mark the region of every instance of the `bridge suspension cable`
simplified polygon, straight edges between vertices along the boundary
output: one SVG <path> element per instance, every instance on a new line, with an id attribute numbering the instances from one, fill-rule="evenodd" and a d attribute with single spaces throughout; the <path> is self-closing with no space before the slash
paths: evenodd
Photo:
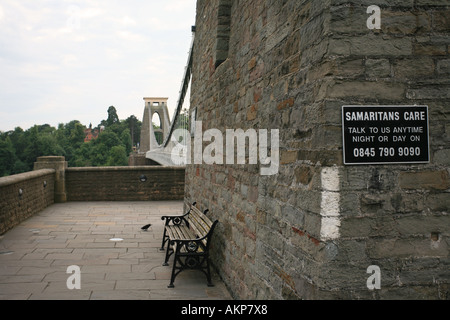
<path id="1" fill-rule="evenodd" d="M 188 130 L 188 121 L 186 121 L 185 117 L 179 116 L 185 114 L 182 114 L 182 109 L 186 95 L 189 86 L 192 73 L 192 66 L 195 36 L 195 32 L 193 30 L 192 40 L 188 57 L 187 65 L 186 65 L 181 87 L 180 91 L 180 95 L 177 103 L 177 107 L 173 116 L 168 134 L 163 143 L 161 147 L 167 147 L 171 139 L 172 134 L 175 129 L 182 128 Z"/>
<path id="2" fill-rule="evenodd" d="M 171 155 L 172 150 L 174 146 L 174 142 L 172 140 L 172 136 L 175 130 L 182 129 L 184 137 L 177 137 L 178 139 L 182 138 L 182 141 L 186 141 L 190 139 L 189 128 L 189 119 L 188 112 L 183 111 L 183 105 L 190 83 L 192 72 L 192 66 L 194 49 L 195 31 L 195 26 L 192 29 L 192 40 L 188 57 L 187 63 L 185 68 L 176 109 L 173 116 L 169 129 L 161 145 L 147 152 L 146 157 L 162 165 L 169 166 L 178 166 L 183 164 L 173 162 Z"/>

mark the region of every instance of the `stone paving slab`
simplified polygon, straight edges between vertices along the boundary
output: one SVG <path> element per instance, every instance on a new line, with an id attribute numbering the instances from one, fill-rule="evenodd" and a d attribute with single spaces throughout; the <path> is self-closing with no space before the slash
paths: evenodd
<path id="1" fill-rule="evenodd" d="M 0 300 L 196 300 L 231 300 L 231 296 L 217 274 L 213 271 L 213 282 L 215 286 L 211 288 L 207 287 L 205 275 L 198 271 L 184 271 L 177 276 L 173 290 L 168 288 L 171 272 L 171 266 L 163 267 L 164 253 L 159 250 L 163 229 L 162 215 L 183 213 L 183 203 L 178 201 L 164 201 L 162 202 L 73 202 L 54 205 L 27 220 L 0 237 Z M 72 275 L 67 273 L 67 268 L 73 265 L 79 266 L 81 273 L 81 289 L 68 290 L 67 279 Z M 149 223 L 153 225 L 146 231 L 142 231 L 140 227 Z M 124 241 L 111 241 L 110 238 L 120 238 Z M 173 258 L 168 262 L 171 265 Z"/>

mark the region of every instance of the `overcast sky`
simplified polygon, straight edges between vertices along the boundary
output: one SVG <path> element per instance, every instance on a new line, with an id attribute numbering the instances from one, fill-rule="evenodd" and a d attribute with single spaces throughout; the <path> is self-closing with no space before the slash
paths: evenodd
<path id="1" fill-rule="evenodd" d="M 107 117 L 108 106 L 114 105 L 121 120 L 133 115 L 142 120 L 144 108 L 143 97 L 167 97 L 171 116 L 176 105 L 192 38 L 191 26 L 195 24 L 196 0 L 48 0 L 0 0 L 0 131 L 12 130 L 18 126 L 25 130 L 36 124 L 49 124 L 56 127 L 60 123 L 76 120 L 87 126 L 91 123 L 95 126 Z"/>

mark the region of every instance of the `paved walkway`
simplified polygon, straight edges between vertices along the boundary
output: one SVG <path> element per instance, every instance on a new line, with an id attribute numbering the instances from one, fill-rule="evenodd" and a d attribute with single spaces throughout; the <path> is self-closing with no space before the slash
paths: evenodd
<path id="1" fill-rule="evenodd" d="M 21 300 L 153 300 L 190 300 L 194 299 L 207 300 L 228 300 L 232 298 L 218 276 L 213 271 L 213 281 L 215 287 L 207 288 L 205 275 L 198 271 L 184 271 L 177 276 L 174 289 L 168 289 L 173 255 L 169 261 L 170 266 L 163 267 L 164 253 L 160 249 L 163 226 L 162 215 L 179 214 L 183 212 L 183 203 L 175 200 L 165 202 L 74 202 L 54 205 L 24 222 L 0 237 L 0 300 L 8 299 Z M 67 268 L 73 265 L 79 266 L 81 273 L 81 290 L 68 290 L 67 281 L 72 274 L 67 274 Z M 149 223 L 153 224 L 146 232 L 141 230 L 142 226 Z M 120 238 L 124 241 L 111 241 L 112 238 Z"/>

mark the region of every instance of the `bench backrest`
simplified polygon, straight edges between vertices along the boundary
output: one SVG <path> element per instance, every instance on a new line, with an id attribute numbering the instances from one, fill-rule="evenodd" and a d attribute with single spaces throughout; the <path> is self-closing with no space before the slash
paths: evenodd
<path id="1" fill-rule="evenodd" d="M 191 207 L 190 213 L 187 217 L 187 221 L 190 227 L 194 232 L 198 238 L 205 238 L 202 243 L 207 247 L 208 245 L 208 238 L 207 236 L 211 234 L 217 222 L 217 221 L 213 222 L 202 212 L 198 208 L 191 204 L 190 209 Z"/>

